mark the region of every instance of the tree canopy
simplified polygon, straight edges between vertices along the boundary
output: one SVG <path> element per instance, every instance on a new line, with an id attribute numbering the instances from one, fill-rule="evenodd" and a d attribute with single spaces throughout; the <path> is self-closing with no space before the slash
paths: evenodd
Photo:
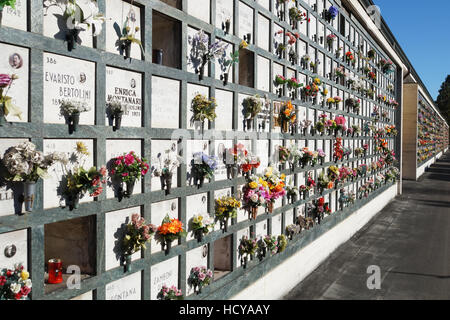
<path id="1" fill-rule="evenodd" d="M 446 80 L 443 82 L 439 91 L 439 94 L 436 101 L 437 106 L 448 123 L 450 123 L 450 75 L 447 75 Z"/>

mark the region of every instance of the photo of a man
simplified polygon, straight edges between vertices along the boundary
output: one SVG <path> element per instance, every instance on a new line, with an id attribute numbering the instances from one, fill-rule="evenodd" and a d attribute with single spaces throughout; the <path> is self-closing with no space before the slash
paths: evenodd
<path id="1" fill-rule="evenodd" d="M 9 58 L 9 64 L 15 69 L 19 69 L 21 68 L 23 64 L 23 60 L 21 56 L 17 53 L 13 53 Z"/>

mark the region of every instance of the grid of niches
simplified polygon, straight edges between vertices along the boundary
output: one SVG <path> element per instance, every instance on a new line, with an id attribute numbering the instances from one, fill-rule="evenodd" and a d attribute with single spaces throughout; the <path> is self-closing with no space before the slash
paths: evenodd
<path id="1" fill-rule="evenodd" d="M 418 122 L 417 156 L 417 167 L 420 167 L 421 165 L 441 152 L 443 152 L 448 145 L 448 133 L 449 129 L 448 125 L 430 105 L 426 99 L 418 92 Z"/>
<path id="2" fill-rule="evenodd" d="M 208 77 L 200 82 L 197 75 L 187 72 L 187 28 L 191 27 L 204 30 L 211 35 L 211 41 L 220 38 L 238 46 L 241 39 L 233 35 L 238 33 L 239 24 L 235 22 L 233 34 L 224 35 L 222 30 L 215 28 L 215 0 L 211 1 L 210 24 L 187 14 L 186 0 L 182 2 L 183 12 L 158 1 L 134 1 L 134 5 L 140 5 L 143 24 L 142 33 L 145 52 L 144 60 L 124 61 L 122 57 L 105 51 L 105 37 L 103 33 L 97 38 L 95 48 L 80 47 L 69 53 L 62 42 L 42 36 L 42 7 L 39 1 L 31 1 L 29 7 L 30 16 L 29 33 L 5 27 L 0 29 L 0 42 L 30 48 L 30 114 L 28 123 L 15 123 L 6 129 L 1 127 L 1 137 L 16 138 L 30 138 L 42 151 L 44 139 L 95 139 L 95 163 L 100 164 L 106 161 L 105 143 L 107 139 L 138 139 L 142 141 L 143 155 L 150 158 L 152 139 L 170 139 L 174 130 L 151 128 L 151 80 L 153 75 L 181 81 L 180 106 L 180 127 L 186 128 L 187 83 L 209 86 L 210 97 L 218 89 L 233 91 L 233 128 L 237 127 L 239 107 L 238 94 L 267 94 L 273 101 L 287 101 L 273 94 L 273 90 L 265 91 L 238 85 L 238 64 L 235 68 L 234 81 L 225 87 L 222 82 Z M 43 184 L 38 182 L 35 210 L 25 218 L 17 216 L 7 216 L 0 218 L 0 233 L 27 228 L 29 232 L 29 262 L 33 279 L 33 299 L 66 299 L 94 289 L 96 299 L 105 298 L 105 284 L 127 276 L 121 267 L 104 272 L 105 212 L 140 206 L 144 217 L 151 218 L 151 203 L 179 198 L 179 218 L 186 222 L 186 196 L 207 192 L 209 197 L 208 208 L 211 213 L 214 199 L 214 190 L 232 188 L 235 192 L 245 179 L 213 181 L 200 189 L 186 185 L 186 165 L 179 169 L 179 186 L 168 197 L 161 191 L 150 191 L 150 179 L 144 178 L 142 193 L 118 203 L 116 199 L 108 199 L 103 195 L 93 202 L 82 204 L 78 210 L 70 213 L 60 208 L 42 209 Z M 44 123 L 43 116 L 43 97 L 42 76 L 44 52 L 48 52 L 94 62 L 96 66 L 96 95 L 95 126 L 83 126 L 74 134 L 68 136 L 66 126 Z M 91 215 L 96 215 L 97 246 L 96 275 L 84 280 L 82 290 L 65 290 L 44 294 L 44 271 L 44 224 Z M 105 125 L 105 73 L 106 65 L 141 73 L 143 77 L 143 126 L 139 128 L 125 127 L 115 132 Z M 142 272 L 142 299 L 150 298 L 150 266 L 173 257 L 179 256 L 179 287 L 185 290 L 186 268 L 186 251 L 229 235 L 233 236 L 233 273 L 240 274 L 242 268 L 237 266 L 235 252 L 238 242 L 237 231 L 249 228 L 254 229 L 257 223 L 267 220 L 269 232 L 272 219 L 280 214 L 282 218 L 282 227 L 294 221 L 286 221 L 284 212 L 294 209 L 293 220 L 299 214 L 306 201 L 301 200 L 293 204 L 288 204 L 283 201 L 283 205 L 275 209 L 270 217 L 263 215 L 252 221 L 234 222 L 227 233 L 215 232 L 205 238 L 204 243 L 182 240 L 167 257 L 161 252 L 154 254 L 144 251 L 141 259 L 132 263 L 131 272 Z M 150 63 L 152 48 L 152 9 L 182 22 L 182 57 L 181 70 L 166 67 Z M 285 71 L 289 68 L 295 70 L 296 75 L 303 74 L 309 79 L 318 77 L 330 87 L 332 95 L 351 94 L 362 100 L 361 114 L 350 116 L 360 121 L 360 125 L 369 120 L 373 106 L 378 104 L 376 100 L 350 91 L 346 86 L 335 83 L 330 79 L 304 69 L 299 65 L 292 66 L 287 60 L 280 60 L 277 56 L 253 44 L 246 49 L 255 53 L 255 66 L 257 57 L 261 56 L 281 65 Z M 279 21 L 272 2 L 269 10 L 252 1 L 246 0 L 234 0 L 234 20 L 239 21 L 239 1 L 252 7 L 254 20 L 254 34 L 258 33 L 258 13 L 270 19 L 271 35 L 275 23 L 292 32 L 289 24 Z M 333 136 L 317 136 L 271 132 L 268 154 L 278 140 L 282 140 L 286 146 L 288 140 L 315 148 L 318 141 L 329 141 L 330 150 L 324 150 L 330 155 L 333 140 Z M 349 115 L 343 108 L 336 110 L 295 99 L 294 104 L 305 108 L 309 119 L 316 120 L 320 112 Z M 344 46 L 355 52 L 359 49 L 347 38 L 326 22 L 306 3 L 299 1 L 310 17 L 316 17 L 316 23 L 322 23 L 337 36 Z M 386 78 L 373 63 L 372 68 L 378 71 L 378 82 L 373 84 L 366 82 L 367 86 L 373 85 L 376 94 L 385 94 L 394 99 L 395 92 L 387 90 L 387 84 L 395 85 L 395 74 Z M 307 45 L 307 52 L 319 51 L 332 60 L 333 65 L 339 66 L 344 62 L 320 45 L 318 40 L 312 41 L 307 25 L 308 38 L 301 38 Z M 358 23 L 343 13 L 339 18 L 349 21 L 354 31 L 379 54 L 377 58 L 386 56 Z M 299 174 L 313 170 L 316 174 L 331 165 L 331 160 L 318 168 L 295 169 L 295 183 L 300 185 Z M 351 166 L 378 159 L 377 155 L 370 152 L 364 159 L 349 158 L 344 164 Z M 247 133 L 234 130 L 232 136 L 235 142 L 246 137 Z M 234 275 L 230 274 L 211 286 L 217 288 L 224 285 Z M 370 137 L 342 138 L 347 141 L 369 142 Z M 387 123 L 393 123 L 396 118 L 394 109 L 383 105 L 392 115 Z M 209 267 L 213 269 L 212 245 L 209 249 Z M 257 132 L 251 144 L 254 148 L 257 139 L 265 136 Z M 344 65 L 348 71 L 363 75 L 357 69 Z M 355 188 L 366 182 L 366 178 L 353 183 Z M 105 10 L 105 1 L 99 1 L 100 12 Z M 209 73 L 214 75 L 215 65 L 211 64 Z M 214 150 L 214 139 L 210 139 L 210 150 Z M 336 191 L 326 191 L 323 195 L 328 196 Z M 184 147 L 187 141 L 183 139 L 179 143 Z M 394 147 L 394 140 L 390 139 L 390 146 Z M 363 65 L 359 58 L 356 66 Z M 255 68 L 255 79 L 259 71 Z M 337 200 L 335 195 L 334 202 L 336 208 Z M 287 174 L 293 174 L 287 170 L 283 170 Z M 270 76 L 274 76 L 271 67 Z"/>

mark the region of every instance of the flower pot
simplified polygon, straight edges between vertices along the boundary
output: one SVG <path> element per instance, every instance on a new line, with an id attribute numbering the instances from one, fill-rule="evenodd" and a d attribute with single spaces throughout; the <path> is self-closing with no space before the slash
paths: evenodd
<path id="1" fill-rule="evenodd" d="M 200 230 L 196 231 L 196 237 L 198 242 L 202 242 L 203 241 L 203 237 L 204 233 L 203 235 L 203 230 Z"/>
<path id="2" fill-rule="evenodd" d="M 282 120 L 282 131 L 283 133 L 287 133 L 288 131 L 288 121 L 284 120 Z"/>
<path id="3" fill-rule="evenodd" d="M 251 44 L 251 38 L 252 34 L 251 33 L 247 33 L 246 40 L 248 44 Z"/>
<path id="4" fill-rule="evenodd" d="M 125 59 L 126 59 L 130 58 L 131 46 L 132 42 L 129 40 L 125 40 L 123 44 L 124 58 Z"/>
<path id="5" fill-rule="evenodd" d="M 80 194 L 78 193 L 74 194 L 72 194 L 68 197 L 69 205 L 69 209 L 71 210 L 76 209 L 80 208 L 79 207 Z"/>
<path id="6" fill-rule="evenodd" d="M 228 222 L 229 218 L 228 217 L 226 218 L 221 222 L 223 227 L 223 231 L 224 233 L 228 232 Z"/>
<path id="7" fill-rule="evenodd" d="M 161 65 L 162 65 L 163 57 L 163 50 L 161 49 L 155 49 L 155 63 Z"/>
<path id="8" fill-rule="evenodd" d="M 268 213 L 272 213 L 273 211 L 273 202 L 271 201 L 269 201 L 267 207 Z"/>
<path id="9" fill-rule="evenodd" d="M 297 201 L 297 196 L 298 195 L 294 194 L 292 195 L 291 196 L 291 203 L 293 203 Z"/>
<path id="10" fill-rule="evenodd" d="M 309 192 L 307 191 L 303 191 L 303 197 L 305 201 L 307 199 L 309 195 Z"/>
<path id="11" fill-rule="evenodd" d="M 0 127 L 7 123 L 4 113 L 4 103 L 0 103 Z"/>
<path id="12" fill-rule="evenodd" d="M 165 190 L 165 179 L 163 175 L 161 175 L 160 178 L 161 186 L 161 190 Z"/>
<path id="13" fill-rule="evenodd" d="M 172 241 L 173 240 L 165 240 L 165 255 L 168 255 L 170 252 Z"/>
<path id="14" fill-rule="evenodd" d="M 172 179 L 173 174 L 170 172 L 171 173 L 166 173 L 162 175 L 166 189 L 166 194 L 170 194 L 171 193 Z"/>
<path id="15" fill-rule="evenodd" d="M 124 112 L 122 112 L 114 114 L 114 122 L 115 120 L 114 130 L 119 130 L 121 128 L 121 124 L 123 113 Z"/>
<path id="16" fill-rule="evenodd" d="M 247 119 L 246 122 L 246 128 L 247 130 L 251 130 L 253 126 L 252 127 L 253 123 L 253 119 Z"/>
<path id="17" fill-rule="evenodd" d="M 254 221 L 256 219 L 258 210 L 258 207 L 253 207 L 255 206 L 251 207 L 251 217 Z"/>
<path id="18" fill-rule="evenodd" d="M 125 197 L 130 197 L 133 193 L 134 188 L 136 181 L 134 178 L 133 180 L 124 182 L 126 183 L 126 188 Z"/>
<path id="19" fill-rule="evenodd" d="M 227 173 L 228 179 L 235 179 L 237 177 L 239 169 L 237 165 L 227 165 Z"/>
<path id="20" fill-rule="evenodd" d="M 224 86 L 226 86 L 228 83 L 228 78 L 229 74 L 228 73 L 224 73 L 222 76 Z"/>
<path id="21" fill-rule="evenodd" d="M 76 48 L 77 43 L 77 39 L 80 31 L 79 29 L 71 29 L 66 36 L 66 39 L 68 43 L 68 50 L 71 51 Z"/>
<path id="22" fill-rule="evenodd" d="M 130 255 L 126 255 L 124 259 L 125 265 L 125 272 L 129 272 L 130 271 L 132 256 Z"/>
<path id="23" fill-rule="evenodd" d="M 69 128 L 71 132 L 76 132 L 78 128 L 80 116 L 80 113 L 75 113 L 69 116 Z"/>
<path id="24" fill-rule="evenodd" d="M 248 258 L 247 255 L 241 258 L 241 264 L 245 270 L 246 266 L 247 267 Z"/>
<path id="25" fill-rule="evenodd" d="M 24 197 L 25 207 L 25 211 L 29 212 L 33 211 L 33 206 L 35 198 L 35 195 L 36 183 L 31 181 L 28 181 L 24 182 Z"/>
<path id="26" fill-rule="evenodd" d="M 229 20 L 228 19 L 225 23 L 225 34 L 228 34 L 230 29 L 230 24 L 231 24 Z"/>
<path id="27" fill-rule="evenodd" d="M 198 183 L 198 188 L 202 188 L 204 183 L 205 177 L 199 177 L 197 181 Z"/>

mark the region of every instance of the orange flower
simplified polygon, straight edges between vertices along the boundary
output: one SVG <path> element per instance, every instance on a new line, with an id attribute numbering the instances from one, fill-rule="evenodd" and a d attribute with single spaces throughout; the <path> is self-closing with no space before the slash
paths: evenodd
<path id="1" fill-rule="evenodd" d="M 327 187 L 328 189 L 332 189 L 334 186 L 333 182 L 329 182 Z"/>
<path id="2" fill-rule="evenodd" d="M 172 219 L 170 223 L 165 223 L 159 227 L 158 228 L 158 232 L 162 234 L 162 235 L 171 234 L 176 234 L 182 231 L 182 223 L 180 220 L 176 219 Z"/>

